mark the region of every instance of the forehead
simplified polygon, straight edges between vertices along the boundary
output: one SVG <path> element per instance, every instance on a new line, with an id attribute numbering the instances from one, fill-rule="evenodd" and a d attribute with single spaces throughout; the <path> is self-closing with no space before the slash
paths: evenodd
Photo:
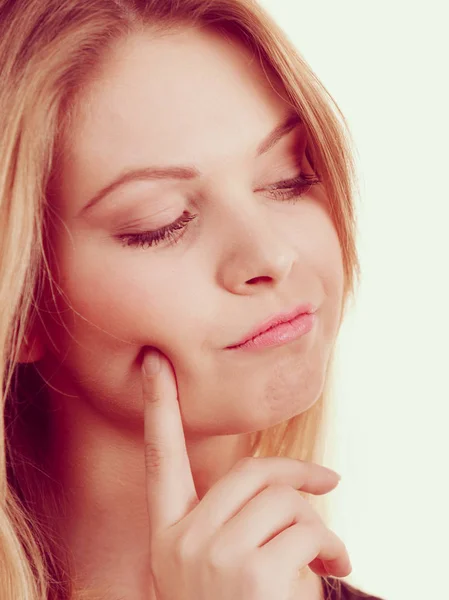
<path id="1" fill-rule="evenodd" d="M 138 167 L 153 163 L 169 164 L 196 163 L 204 170 L 240 155 L 242 151 L 254 154 L 256 144 L 277 122 L 288 106 L 273 78 L 270 82 L 255 56 L 237 40 L 209 30 L 187 30 L 162 36 L 150 32 L 136 34 L 120 41 L 109 53 L 94 79 L 85 90 L 80 100 L 80 111 L 66 141 L 69 159 L 63 165 L 63 180 L 100 178 L 106 181 L 127 166 Z"/>

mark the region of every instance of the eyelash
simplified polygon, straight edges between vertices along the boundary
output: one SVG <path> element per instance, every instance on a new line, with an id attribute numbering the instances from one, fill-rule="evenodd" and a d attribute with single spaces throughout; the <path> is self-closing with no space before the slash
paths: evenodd
<path id="1" fill-rule="evenodd" d="M 177 231 L 184 230 L 189 222 L 195 219 L 197 215 L 192 215 L 185 211 L 175 222 L 157 230 L 131 234 L 123 234 L 116 236 L 123 246 L 140 247 L 142 248 L 155 246 L 161 243 L 165 240 L 169 240 L 171 245 L 175 244 L 180 240 L 181 236 L 176 234 Z M 315 175 L 306 174 L 302 174 L 294 178 L 287 180 L 280 181 L 268 187 L 269 192 L 274 195 L 276 199 L 291 202 L 297 202 L 299 198 L 313 186 L 321 182 L 321 179 Z"/>

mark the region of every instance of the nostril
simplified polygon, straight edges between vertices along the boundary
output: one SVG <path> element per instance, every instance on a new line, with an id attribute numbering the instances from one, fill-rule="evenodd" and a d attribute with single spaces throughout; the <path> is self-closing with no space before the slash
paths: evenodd
<path id="1" fill-rule="evenodd" d="M 271 281 L 272 279 L 272 277 L 266 276 L 260 276 L 248 280 L 246 283 L 251 284 L 257 283 L 260 281 Z"/>

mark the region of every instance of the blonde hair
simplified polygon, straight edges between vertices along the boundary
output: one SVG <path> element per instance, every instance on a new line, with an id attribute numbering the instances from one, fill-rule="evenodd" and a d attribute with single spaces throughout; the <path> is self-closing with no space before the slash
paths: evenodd
<path id="1" fill-rule="evenodd" d="M 93 76 L 108 48 L 120 37 L 148 29 L 162 35 L 186 27 L 211 27 L 224 34 L 236 36 L 257 55 L 264 69 L 274 75 L 287 94 L 288 100 L 301 117 L 308 135 L 307 158 L 324 185 L 341 246 L 344 265 L 344 291 L 340 323 L 360 272 L 355 241 L 354 199 L 356 182 L 349 130 L 340 109 L 287 37 L 267 13 L 253 0 L 28 0 L 0 0 L 0 374 L 1 388 L 0 411 L 0 589 L 5 600 L 66 600 L 102 596 L 76 587 L 67 553 L 52 533 L 51 519 L 37 513 L 33 499 L 45 494 L 38 478 L 20 477 L 26 457 L 12 435 L 12 427 L 20 426 L 18 403 L 26 404 L 27 393 L 33 395 L 34 385 L 32 367 L 19 363 L 19 352 L 26 342 L 26 334 L 39 317 L 39 299 L 45 277 L 52 281 L 45 243 L 51 185 L 57 174 L 58 160 L 67 128 L 76 115 L 77 102 L 88 79 Z M 270 429 L 253 433 L 253 456 L 288 456 L 316 462 L 321 460 L 334 357 L 332 352 L 322 393 L 310 410 Z M 52 498 L 44 497 L 50 516 Z"/>

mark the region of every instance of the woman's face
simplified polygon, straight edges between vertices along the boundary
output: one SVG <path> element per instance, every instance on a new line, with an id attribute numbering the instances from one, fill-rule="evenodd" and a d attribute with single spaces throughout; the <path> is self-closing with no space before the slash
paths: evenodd
<path id="1" fill-rule="evenodd" d="M 163 37 L 136 35 L 116 47 L 83 97 L 83 109 L 67 138 L 61 181 L 54 207 L 58 216 L 52 235 L 54 276 L 63 295 L 56 297 L 60 318 L 47 317 L 46 326 L 53 344 L 47 339 L 41 364 L 56 389 L 79 396 L 86 407 L 120 427 L 135 427 L 143 422 L 140 367 L 143 347 L 154 346 L 169 358 L 175 374 L 186 435 L 197 433 L 208 435 L 259 431 L 304 411 L 316 401 L 322 389 L 327 363 L 338 330 L 343 288 L 343 264 L 338 238 L 328 211 L 327 200 L 321 184 L 294 200 L 272 194 L 267 186 L 311 170 L 305 155 L 304 126 L 297 126 L 260 156 L 255 156 L 260 143 L 290 112 L 288 103 L 269 84 L 257 61 L 241 46 L 211 32 L 186 31 Z M 305 301 L 317 306 L 315 326 L 308 334 L 289 344 L 248 352 L 227 349 L 257 325 L 276 313 L 293 309 Z M 116 187 L 87 209 L 90 200 L 128 170 L 172 167 L 177 164 L 197 169 L 201 174 L 190 178 L 167 177 L 134 179 Z M 183 230 L 174 231 L 174 239 L 140 247 L 131 244 L 131 234 L 157 230 L 178 220 L 183 214 L 194 217 Z"/>

